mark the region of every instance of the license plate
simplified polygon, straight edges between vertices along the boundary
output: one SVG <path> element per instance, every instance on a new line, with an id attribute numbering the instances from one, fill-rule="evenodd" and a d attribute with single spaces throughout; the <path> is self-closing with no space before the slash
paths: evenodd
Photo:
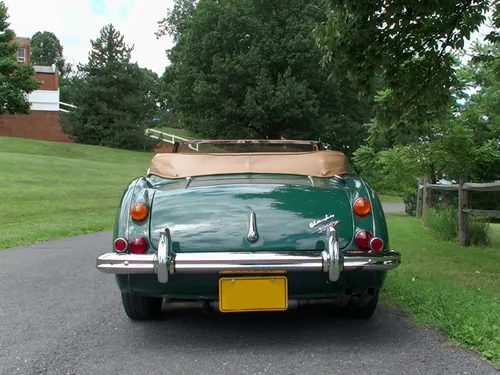
<path id="1" fill-rule="evenodd" d="M 219 308 L 221 312 L 245 312 L 268 311 L 285 311 L 288 307 L 288 295 L 287 278 L 283 276 L 268 276 L 266 277 L 245 277 L 221 278 L 219 281 Z"/>

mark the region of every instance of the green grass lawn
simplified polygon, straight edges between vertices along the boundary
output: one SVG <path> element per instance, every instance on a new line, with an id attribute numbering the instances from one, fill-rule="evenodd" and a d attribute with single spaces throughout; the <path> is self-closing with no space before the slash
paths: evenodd
<path id="1" fill-rule="evenodd" d="M 0 213 L 0 249 L 68 236 L 111 229 L 121 195 L 129 182 L 138 175 L 144 175 L 153 154 L 82 145 L 28 140 L 16 138 L 0 137 Z"/>
<path id="2" fill-rule="evenodd" d="M 491 239 L 493 244 L 500 244 L 500 223 L 495 223 L 497 224 L 490 224 L 490 229 Z"/>
<path id="3" fill-rule="evenodd" d="M 410 313 L 416 322 L 438 329 L 448 335 L 451 341 L 475 350 L 483 356 L 496 364 L 500 364 L 500 225 L 496 224 L 491 226 L 494 233 L 492 246 L 485 249 L 471 247 L 464 248 L 452 242 L 436 241 L 419 221 L 402 213 L 387 215 L 390 234 L 391 247 L 402 252 L 402 265 L 389 273 L 382 296 L 385 301 Z"/>

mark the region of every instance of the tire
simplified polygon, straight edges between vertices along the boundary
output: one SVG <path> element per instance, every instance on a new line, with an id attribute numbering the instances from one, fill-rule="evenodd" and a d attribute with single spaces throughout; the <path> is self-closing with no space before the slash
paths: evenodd
<path id="1" fill-rule="evenodd" d="M 379 295 L 379 291 L 377 290 L 371 299 L 367 304 L 363 306 L 359 306 L 357 300 L 352 300 L 344 307 L 342 307 L 342 315 L 350 318 L 359 319 L 370 319 L 376 310 L 378 302 Z"/>
<path id="2" fill-rule="evenodd" d="M 130 319 L 135 320 L 150 320 L 156 318 L 160 316 L 163 300 L 163 298 L 159 298 L 139 296 L 134 295 L 130 293 L 121 293 L 122 298 L 122 302 L 125 312 Z"/>

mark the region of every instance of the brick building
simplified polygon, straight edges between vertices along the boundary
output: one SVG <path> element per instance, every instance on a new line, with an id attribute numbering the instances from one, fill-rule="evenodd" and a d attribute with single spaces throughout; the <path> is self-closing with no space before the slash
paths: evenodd
<path id="1" fill-rule="evenodd" d="M 69 138 L 62 132 L 60 124 L 60 96 L 58 78 L 58 71 L 55 65 L 50 66 L 34 66 L 35 76 L 42 84 L 39 88 L 28 95 L 28 99 L 31 104 L 31 110 L 29 114 L 25 115 L 6 115 L 0 116 L 0 136 L 19 137 L 24 138 L 53 141 L 70 142 Z M 30 64 L 30 38 L 17 38 L 13 41 L 19 45 L 16 57 L 19 64 Z"/>
<path id="2" fill-rule="evenodd" d="M 28 38 L 22 38 L 18 37 L 14 39 L 14 43 L 16 43 L 20 46 L 16 54 L 16 56 L 18 63 L 23 64 L 29 64 L 31 63 L 30 58 L 30 39 Z"/>

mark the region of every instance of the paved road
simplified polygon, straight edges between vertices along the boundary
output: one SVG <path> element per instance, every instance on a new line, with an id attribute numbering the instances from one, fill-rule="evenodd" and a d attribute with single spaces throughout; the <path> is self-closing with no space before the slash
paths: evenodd
<path id="1" fill-rule="evenodd" d="M 357 322 L 333 316 L 321 308 L 306 308 L 282 313 L 258 315 L 205 315 L 199 310 L 167 311 L 160 321 L 140 323 L 129 321 L 123 312 L 113 277 L 99 273 L 94 267 L 95 256 L 108 250 L 112 233 L 106 232 L 60 240 L 31 246 L 0 251 L 0 375 L 27 374 L 288 374 L 496 374 L 500 373 L 472 353 L 449 346 L 440 334 L 432 330 L 412 325 L 400 311 L 381 306 L 371 321 Z"/>
<path id="2" fill-rule="evenodd" d="M 405 207 L 404 203 L 384 203 L 383 206 L 384 212 L 388 213 L 395 212 L 404 212 L 405 208 Z"/>

